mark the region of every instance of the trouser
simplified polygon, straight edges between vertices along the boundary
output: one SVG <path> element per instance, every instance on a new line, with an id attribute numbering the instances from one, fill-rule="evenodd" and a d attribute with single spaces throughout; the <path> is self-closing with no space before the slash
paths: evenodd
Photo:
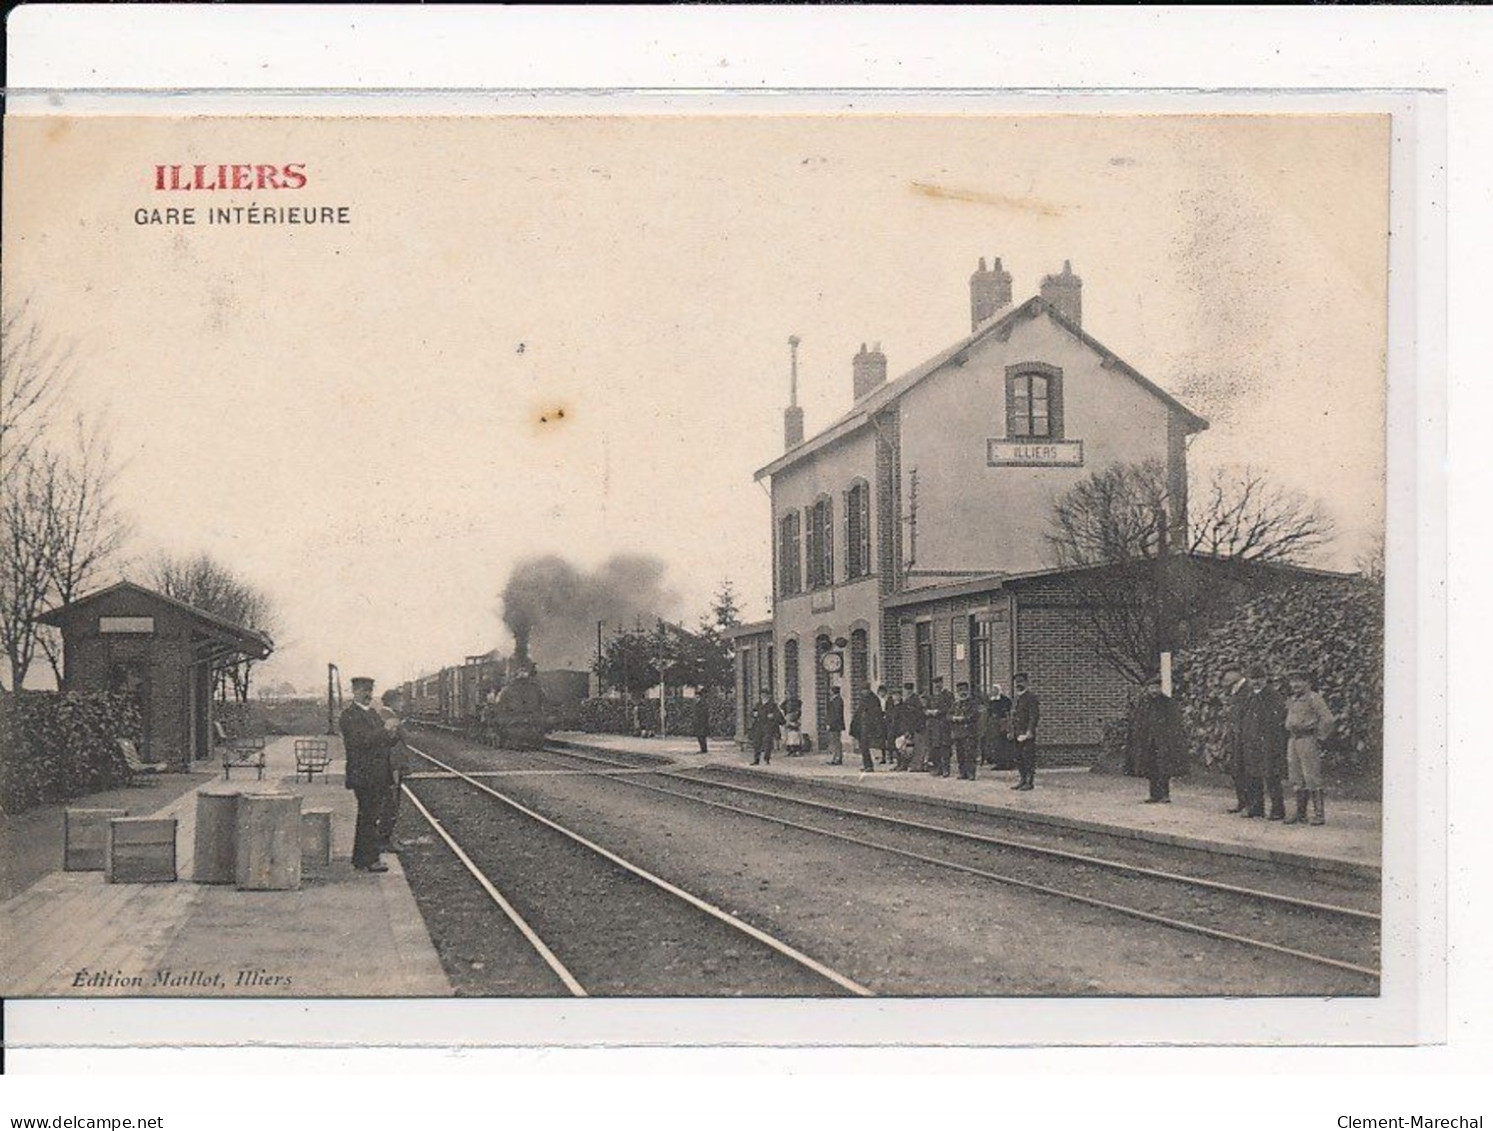
<path id="1" fill-rule="evenodd" d="M 393 843 L 394 832 L 400 807 L 402 791 L 398 775 L 385 794 L 385 802 L 378 815 L 377 827 L 378 843 L 384 847 Z"/>
<path id="2" fill-rule="evenodd" d="M 934 746 L 934 772 L 939 776 L 949 776 L 951 763 L 952 745 L 941 743 Z"/>
<path id="3" fill-rule="evenodd" d="M 1021 782 L 1027 784 L 1033 784 L 1036 765 L 1036 749 L 1034 740 L 1016 742 L 1015 759 Z"/>
<path id="4" fill-rule="evenodd" d="M 1169 799 L 1169 775 L 1154 770 L 1149 776 L 1150 799 L 1156 801 Z"/>
<path id="5" fill-rule="evenodd" d="M 700 753 L 704 754 L 708 752 L 707 747 L 707 737 L 703 735 L 697 735 L 697 739 Z"/>
<path id="6" fill-rule="evenodd" d="M 772 734 L 764 734 L 757 736 L 754 740 L 754 764 L 764 760 L 769 764 L 774 743 Z"/>
<path id="7" fill-rule="evenodd" d="M 841 731 L 829 731 L 828 736 L 828 750 L 832 764 L 842 764 L 844 755 L 843 746 L 843 736 Z"/>
<path id="8" fill-rule="evenodd" d="M 913 772 L 921 772 L 927 769 L 930 758 L 931 748 L 926 734 L 921 732 L 914 735 L 911 753 L 911 758 L 908 765 L 909 770 Z"/>
<path id="9" fill-rule="evenodd" d="M 863 737 L 858 739 L 858 745 L 863 765 L 863 770 L 868 771 L 874 771 L 874 765 L 871 753 L 873 748 L 872 743 L 869 737 Z"/>
<path id="10" fill-rule="evenodd" d="M 1236 802 L 1238 810 L 1246 813 L 1250 807 L 1250 798 L 1249 777 L 1241 770 L 1232 774 L 1236 791 Z"/>
<path id="11" fill-rule="evenodd" d="M 1287 760 L 1289 781 L 1294 790 L 1317 790 L 1323 787 L 1321 772 L 1321 747 L 1315 735 L 1309 733 L 1304 735 L 1293 735 L 1288 739 Z"/>
<path id="12" fill-rule="evenodd" d="M 884 742 L 881 748 L 881 753 L 879 761 L 883 764 L 891 764 L 896 761 L 894 745 L 892 739 L 888 738 Z"/>
<path id="13" fill-rule="evenodd" d="M 974 780 L 977 771 L 979 742 L 978 738 L 972 736 L 963 738 L 956 738 L 954 742 L 954 749 L 958 764 L 960 777 Z"/>
<path id="14" fill-rule="evenodd" d="M 1273 772 L 1264 777 L 1252 776 L 1247 779 L 1247 811 L 1251 816 L 1260 817 L 1266 816 L 1265 800 L 1268 793 L 1270 805 L 1269 814 L 1273 817 L 1284 817 L 1284 796 L 1282 783 L 1278 775 Z"/>
<path id="15" fill-rule="evenodd" d="M 352 861 L 355 867 L 366 867 L 378 861 L 380 853 L 379 846 L 379 831 L 380 817 L 387 805 L 388 786 L 366 786 L 354 789 L 357 805 Z"/>

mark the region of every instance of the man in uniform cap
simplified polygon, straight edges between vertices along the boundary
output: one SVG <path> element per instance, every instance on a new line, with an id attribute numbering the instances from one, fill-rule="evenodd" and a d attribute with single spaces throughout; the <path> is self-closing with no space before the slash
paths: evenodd
<path id="1" fill-rule="evenodd" d="M 1163 693 L 1160 673 L 1150 673 L 1143 692 L 1133 708 L 1126 754 L 1126 772 L 1149 780 L 1149 793 L 1145 803 L 1170 803 L 1169 787 L 1171 778 L 1186 773 L 1186 742 L 1179 709 L 1174 700 Z"/>
<path id="2" fill-rule="evenodd" d="M 956 684 L 956 699 L 949 718 L 954 751 L 957 761 L 960 780 L 975 780 L 977 767 L 980 723 L 980 703 L 972 696 L 969 682 L 961 681 Z"/>
<path id="3" fill-rule="evenodd" d="M 1245 770 L 1242 737 L 1244 713 L 1251 690 L 1242 670 L 1242 665 L 1235 661 L 1227 661 L 1222 669 L 1227 705 L 1227 714 L 1224 744 L 1225 766 L 1233 778 L 1236 792 L 1236 805 L 1225 811 L 1249 818 L 1251 806 L 1249 774 Z"/>
<path id="4" fill-rule="evenodd" d="M 955 703 L 953 694 L 945 687 L 942 676 L 935 676 L 933 682 L 933 694 L 925 708 L 927 744 L 932 758 L 931 771 L 937 777 L 949 777 L 952 748 L 952 735 L 950 719 Z"/>
<path id="5" fill-rule="evenodd" d="M 891 728 L 895 730 L 894 741 L 896 752 L 896 770 L 906 772 L 912 766 L 915 750 L 915 735 L 922 727 L 924 720 L 922 704 L 916 693 L 916 685 L 910 681 L 903 684 L 903 694 L 891 721 Z"/>
<path id="6" fill-rule="evenodd" d="M 1011 717 L 1011 730 L 1016 752 L 1015 757 L 1020 779 L 1013 789 L 1028 791 L 1034 789 L 1037 729 L 1040 719 L 1040 702 L 1037 696 L 1029 687 L 1029 676 L 1023 672 L 1013 676 L 1013 683 L 1016 694 L 1013 703 Z"/>
<path id="7" fill-rule="evenodd" d="M 1240 746 L 1249 794 L 1248 817 L 1266 817 L 1265 798 L 1268 791 L 1269 803 L 1268 820 L 1285 820 L 1282 778 L 1286 775 L 1287 763 L 1286 705 L 1282 696 L 1270 683 L 1268 671 L 1263 664 L 1255 663 L 1249 667 L 1249 690 L 1244 699 L 1240 725 Z"/>
<path id="8" fill-rule="evenodd" d="M 373 872 L 385 872 L 389 869 L 381 862 L 379 836 L 381 818 L 389 801 L 393 780 L 390 750 L 401 739 L 396 725 L 386 725 L 373 704 L 374 681 L 367 677 L 354 677 L 351 682 L 354 699 L 342 712 L 339 722 L 345 750 L 345 784 L 357 797 L 357 812 L 352 859 L 355 869 Z"/>

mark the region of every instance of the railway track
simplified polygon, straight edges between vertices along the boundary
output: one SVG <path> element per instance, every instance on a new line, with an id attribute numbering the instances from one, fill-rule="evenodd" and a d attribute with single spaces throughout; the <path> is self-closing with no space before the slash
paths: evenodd
<path id="1" fill-rule="evenodd" d="M 417 775 L 403 786 L 405 795 L 569 995 L 713 996 L 727 994 L 758 996 L 872 995 L 868 989 L 790 945 L 532 809 L 487 782 L 413 746 L 412 751 L 438 768 L 446 780 Z M 503 817 L 494 820 L 494 804 L 476 814 L 460 800 L 475 795 L 495 804 Z M 463 794 L 452 796 L 446 787 L 457 786 Z"/>
<path id="2" fill-rule="evenodd" d="M 738 783 L 701 778 L 696 770 L 632 762 L 551 746 L 531 754 L 582 762 L 629 786 L 790 828 L 1168 928 L 1375 980 L 1380 976 L 1377 964 L 1379 914 L 1368 909 L 1253 888 L 1082 853 L 852 807 Z M 649 771 L 668 779 L 668 786 L 639 779 Z"/>

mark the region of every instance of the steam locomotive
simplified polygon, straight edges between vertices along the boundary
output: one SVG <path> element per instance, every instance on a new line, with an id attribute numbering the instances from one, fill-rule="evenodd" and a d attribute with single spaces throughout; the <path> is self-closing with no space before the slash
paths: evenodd
<path id="1" fill-rule="evenodd" d="M 550 730 L 578 728 L 580 720 L 580 705 L 590 689 L 588 672 L 561 669 L 538 671 L 522 657 L 501 657 L 495 651 L 465 658 L 464 662 L 408 682 L 403 687 L 408 714 L 416 720 L 456 730 L 486 744 L 509 748 L 530 748 L 543 742 Z"/>

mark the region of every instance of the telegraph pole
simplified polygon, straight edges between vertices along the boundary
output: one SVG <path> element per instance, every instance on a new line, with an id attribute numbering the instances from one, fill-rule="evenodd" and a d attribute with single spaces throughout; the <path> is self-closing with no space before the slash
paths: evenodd
<path id="1" fill-rule="evenodd" d="M 1175 636 L 1169 573 L 1170 543 L 1166 509 L 1158 505 L 1155 516 L 1158 554 L 1155 571 L 1158 665 L 1163 693 L 1170 697 L 1173 693 L 1172 666 Z"/>

